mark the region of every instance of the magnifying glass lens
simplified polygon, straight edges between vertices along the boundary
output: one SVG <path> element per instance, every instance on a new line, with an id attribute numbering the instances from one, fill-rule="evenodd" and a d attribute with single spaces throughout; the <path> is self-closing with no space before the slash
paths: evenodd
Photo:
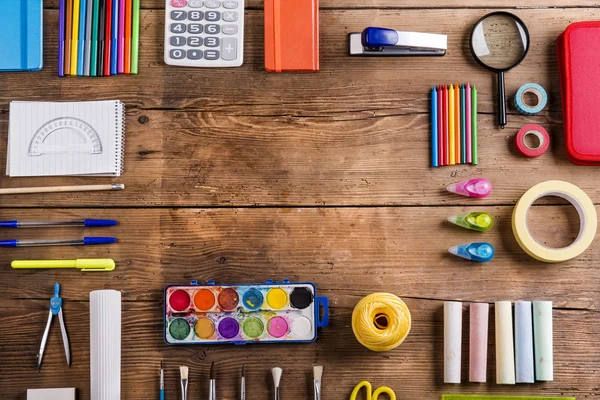
<path id="1" fill-rule="evenodd" d="M 504 14 L 494 14 L 480 21 L 477 25 L 473 33 L 473 53 L 482 63 L 495 70 L 506 70 L 511 68 L 521 62 L 525 55 L 528 47 L 528 38 L 524 26 L 512 17 Z"/>

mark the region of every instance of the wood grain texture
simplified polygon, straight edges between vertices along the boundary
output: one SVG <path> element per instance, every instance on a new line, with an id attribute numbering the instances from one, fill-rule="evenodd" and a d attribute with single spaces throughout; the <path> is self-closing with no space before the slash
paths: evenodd
<path id="1" fill-rule="evenodd" d="M 166 363 L 167 399 L 179 398 L 178 365 L 191 366 L 190 400 L 207 398 L 209 363 L 216 361 L 218 399 L 238 399 L 241 364 L 246 364 L 249 400 L 273 398 L 270 367 L 283 367 L 282 399 L 312 399 L 312 364 L 324 365 L 324 399 L 346 400 L 355 384 L 364 379 L 395 389 L 399 399 L 435 400 L 443 393 L 482 393 L 572 396 L 582 400 L 600 397 L 599 244 L 567 263 L 547 265 L 528 258 L 515 241 L 509 224 L 514 203 L 533 183 L 559 178 L 579 185 L 600 205 L 596 168 L 576 167 L 565 160 L 555 40 L 570 22 L 600 19 L 598 0 L 502 0 L 485 3 L 474 0 L 407 1 L 387 0 L 321 0 L 321 72 L 317 74 L 269 74 L 264 71 L 262 1 L 247 0 L 245 62 L 242 68 L 207 70 L 166 67 L 163 62 L 164 0 L 142 0 L 140 75 L 98 79 L 56 78 L 58 0 L 45 1 L 45 69 L 37 74 L 0 74 L 0 169 L 5 166 L 9 102 L 13 100 L 69 101 L 119 99 L 127 103 L 126 171 L 121 178 L 0 178 L 0 187 L 126 183 L 124 192 L 13 196 L 0 196 L 0 219 L 51 220 L 79 218 L 116 218 L 118 227 L 92 229 L 1 230 L 0 239 L 96 236 L 118 236 L 117 245 L 76 248 L 31 248 L 0 251 L 4 305 L 0 310 L 0 398 L 25 400 L 25 388 L 78 386 L 81 400 L 89 400 L 89 291 L 112 288 L 123 292 L 122 399 L 157 400 L 159 363 Z M 320 331 L 317 343 L 302 345 L 208 346 L 169 347 L 163 343 L 163 289 L 167 284 L 212 279 L 224 283 L 249 283 L 282 278 L 315 282 L 320 294 L 330 297 L 331 326 Z M 554 301 L 555 382 L 510 387 L 494 385 L 494 334 L 490 331 L 487 384 L 443 385 L 443 300 L 493 302 L 497 300 L 550 300 Z M 509 125 L 503 132 L 495 127 L 495 77 L 475 64 L 468 51 L 469 30 L 482 15 L 497 8 L 512 8 L 528 24 L 532 37 L 531 51 L 524 63 L 506 75 L 509 96 L 527 81 L 542 84 L 550 93 L 549 107 L 537 117 L 518 116 L 509 97 Z M 477 85 L 479 94 L 480 165 L 429 169 L 429 90 L 433 85 L 468 81 Z M 395 351 L 374 354 L 357 344 L 350 327 L 352 309 L 360 298 L 377 290 L 402 296 L 412 312 L 413 328 L 406 342 Z M 449 34 L 449 55 L 436 59 L 380 59 L 347 57 L 347 35 L 370 25 Z M 551 197 L 532 209 L 528 222 L 535 237 L 548 246 L 567 246 L 578 233 L 576 212 Z M 85 274 L 74 270 L 11 270 L 11 259 L 110 257 L 118 262 L 115 272 Z M 60 282 L 74 365 L 67 370 L 57 321 L 53 323 L 41 373 L 36 372 L 35 361 L 47 316 L 53 282 Z M 552 134 L 551 150 L 538 159 L 524 160 L 513 149 L 512 138 L 524 123 L 540 123 Z M 449 246 L 478 240 L 490 241 L 496 248 L 496 258 L 489 264 L 466 263 L 446 253 Z M 445 185 L 475 176 L 485 176 L 494 183 L 494 192 L 488 199 L 474 200 L 445 193 Z M 495 217 L 495 228 L 483 234 L 461 229 L 444 222 L 449 215 L 468 211 L 488 211 Z M 467 318 L 463 338 L 463 382 L 467 376 Z"/>

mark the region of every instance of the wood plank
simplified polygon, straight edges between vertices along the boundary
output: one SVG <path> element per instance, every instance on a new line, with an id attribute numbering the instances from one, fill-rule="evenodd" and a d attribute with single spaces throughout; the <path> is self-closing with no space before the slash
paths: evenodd
<path id="1" fill-rule="evenodd" d="M 566 158 L 561 126 L 543 116 L 534 117 L 516 116 L 510 118 L 508 127 L 501 133 L 495 127 L 495 116 L 480 114 L 480 164 L 476 167 L 464 165 L 435 169 L 429 168 L 429 120 L 427 115 L 398 115 L 370 118 L 362 114 L 336 118 L 271 117 L 231 115 L 210 112 L 130 110 L 128 114 L 125 171 L 122 177 L 109 180 L 126 184 L 126 191 L 118 192 L 1 196 L 1 207 L 46 206 L 211 206 L 282 205 L 286 206 L 357 205 L 442 205 L 473 204 L 473 200 L 445 192 L 445 186 L 475 176 L 486 176 L 495 186 L 492 195 L 485 199 L 477 200 L 477 204 L 514 204 L 526 190 L 538 182 L 553 179 L 570 181 L 585 190 L 595 203 L 600 203 L 600 189 L 593 179 L 595 168 L 573 166 Z M 512 140 L 522 125 L 534 122 L 548 128 L 553 140 L 550 151 L 536 159 L 528 160 L 517 154 Z M 0 177 L 0 187 L 14 187 L 103 183 L 107 178 L 14 178 Z M 7 114 L 0 114 L 0 166 L 5 166 Z"/>
<path id="2" fill-rule="evenodd" d="M 393 387 L 400 399 L 436 400 L 444 393 L 487 393 L 519 395 L 574 396 L 578 398 L 592 398 L 600 394 L 597 384 L 600 378 L 597 362 L 600 357 L 600 320 L 596 311 L 554 310 L 554 382 L 509 387 L 495 384 L 494 332 L 490 331 L 488 358 L 488 384 L 443 385 L 443 314 L 441 301 L 406 299 L 412 314 L 412 329 L 406 341 L 397 349 L 384 353 L 371 352 L 358 344 L 350 328 L 352 308 L 361 296 L 351 291 L 337 293 L 330 327 L 321 329 L 317 343 L 296 345 L 201 346 L 169 347 L 162 340 L 162 318 L 158 304 L 143 302 L 123 302 L 122 355 L 122 399 L 157 399 L 160 361 L 166 366 L 166 398 L 173 399 L 179 396 L 179 365 L 190 366 L 190 381 L 188 400 L 207 399 L 209 367 L 213 360 L 216 365 L 218 399 L 230 400 L 239 399 L 239 380 L 242 364 L 246 365 L 247 398 L 273 398 L 270 368 L 280 366 L 283 370 L 281 397 L 287 399 L 312 399 L 312 364 L 324 365 L 323 397 L 334 400 L 347 399 L 353 387 L 361 380 L 370 380 L 376 387 L 383 385 Z M 80 400 L 89 399 L 89 302 L 65 302 L 63 307 L 73 356 L 72 367 L 67 369 L 57 321 L 52 326 L 41 373 L 37 373 L 35 360 L 47 315 L 48 302 L 43 300 L 8 300 L 0 310 L 2 341 L 0 345 L 0 371 L 3 399 L 25 399 L 25 389 L 37 387 L 79 387 Z M 468 317 L 463 334 L 463 383 L 468 376 Z"/>
<path id="3" fill-rule="evenodd" d="M 481 8 L 482 3 L 475 0 L 443 0 L 439 1 L 427 0 L 423 1 L 411 0 L 407 0 L 400 3 L 393 0 L 347 0 L 343 2 L 332 0 L 320 0 L 320 9 L 347 9 L 392 8 L 396 9 L 403 8 L 431 9 L 446 8 Z M 516 0 L 499 0 L 490 5 L 486 4 L 487 7 L 502 8 L 525 8 L 548 7 L 593 7 L 598 5 L 595 0 L 530 0 L 525 4 Z M 165 5 L 165 0 L 144 0 L 141 5 L 145 9 L 164 9 Z M 264 1 L 259 0 L 246 0 L 246 9 L 262 9 Z M 47 0 L 44 5 L 46 9 L 58 9 L 59 0 Z"/>
<path id="4" fill-rule="evenodd" d="M 27 220 L 90 218 L 117 218 L 120 223 L 118 227 L 90 229 L 1 230 L 0 239 L 52 237 L 115 236 L 120 242 L 109 246 L 4 249 L 0 254 L 0 262 L 10 278 L 0 284 L 7 298 L 15 299 L 44 298 L 51 282 L 59 281 L 63 286 L 62 296 L 68 301 L 84 301 L 92 289 L 111 288 L 123 291 L 125 301 L 150 301 L 160 305 L 165 285 L 212 280 L 223 283 L 252 283 L 285 278 L 298 282 L 314 281 L 319 289 L 330 296 L 335 306 L 339 306 L 345 290 L 351 290 L 353 296 L 363 296 L 374 291 L 390 291 L 402 297 L 475 301 L 515 300 L 524 298 L 552 299 L 558 307 L 597 310 L 600 303 L 600 291 L 597 284 L 600 274 L 595 262 L 600 256 L 600 248 L 597 241 L 583 254 L 570 262 L 550 265 L 535 261 L 522 251 L 513 237 L 511 226 L 512 207 L 476 207 L 493 214 L 495 227 L 484 234 L 453 226 L 445 221 L 448 216 L 474 209 L 470 206 L 461 207 L 356 208 L 212 209 L 162 209 L 0 210 L 0 220 L 12 218 Z M 562 206 L 539 206 L 530 212 L 530 229 L 541 242 L 552 247 L 567 246 L 576 236 L 579 230 L 574 208 Z M 114 257 L 118 265 L 114 272 L 84 273 L 73 270 L 11 270 L 8 266 L 12 259 L 93 258 Z M 493 262 L 482 264 L 468 262 L 447 254 L 450 246 L 473 241 L 488 241 L 496 247 L 496 256 Z"/>
<path id="5" fill-rule="evenodd" d="M 33 79 L 23 79 L 24 74 L 5 74 L 1 76 L 0 109 L 6 110 L 9 101 L 18 99 L 37 100 L 86 100 L 94 92 L 94 99 L 121 99 L 131 107 L 152 108 L 192 108 L 205 111 L 263 116 L 317 116 L 342 119 L 359 114 L 370 117 L 428 112 L 428 91 L 433 85 L 469 81 L 479 88 L 480 113 L 495 113 L 495 77 L 475 63 L 468 50 L 468 37 L 473 24 L 489 10 L 454 9 L 449 10 L 380 10 L 375 13 L 358 10 L 322 10 L 321 15 L 321 72 L 316 74 L 269 74 L 264 71 L 262 12 L 254 10 L 247 12 L 245 65 L 236 69 L 203 69 L 166 67 L 163 61 L 164 10 L 147 10 L 142 13 L 141 26 L 140 75 L 100 79 L 58 78 L 56 72 L 57 10 L 46 11 L 45 70 L 29 75 Z M 572 21 L 600 19 L 600 8 L 534 10 L 519 10 L 518 14 L 528 24 L 532 37 L 531 51 L 524 63 L 507 74 L 507 92 L 511 97 L 522 84 L 533 81 L 542 85 L 551 93 L 549 110 L 555 113 L 550 119 L 559 120 L 560 102 L 559 83 L 554 46 L 556 38 Z M 449 54 L 442 58 L 357 58 L 347 56 L 347 35 L 370 25 L 396 27 L 408 30 L 422 31 L 425 23 L 428 31 L 449 34 Z M 39 82 L 44 82 L 44 91 L 39 91 Z"/>

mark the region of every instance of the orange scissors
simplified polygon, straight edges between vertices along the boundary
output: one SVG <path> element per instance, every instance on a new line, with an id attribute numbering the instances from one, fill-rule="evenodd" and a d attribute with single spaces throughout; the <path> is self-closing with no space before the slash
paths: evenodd
<path id="1" fill-rule="evenodd" d="M 359 392 L 364 386 L 367 392 L 367 396 L 366 400 L 378 400 L 379 395 L 383 394 L 387 394 L 390 400 L 396 400 L 396 396 L 394 391 L 391 388 L 384 386 L 377 388 L 373 393 L 371 383 L 367 381 L 363 381 L 357 384 L 352 393 L 349 400 L 356 400 Z"/>

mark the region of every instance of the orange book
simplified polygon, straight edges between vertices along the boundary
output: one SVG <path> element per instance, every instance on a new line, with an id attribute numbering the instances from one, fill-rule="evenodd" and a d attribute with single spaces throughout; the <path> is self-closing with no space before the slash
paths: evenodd
<path id="1" fill-rule="evenodd" d="M 265 69 L 269 72 L 317 72 L 319 68 L 319 0 L 264 0 Z"/>

